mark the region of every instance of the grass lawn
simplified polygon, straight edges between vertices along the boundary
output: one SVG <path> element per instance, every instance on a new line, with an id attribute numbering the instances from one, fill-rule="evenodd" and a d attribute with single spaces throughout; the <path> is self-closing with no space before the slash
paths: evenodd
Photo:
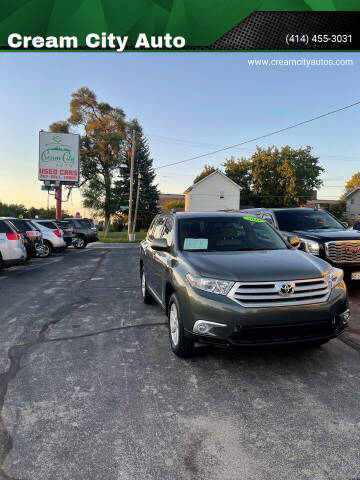
<path id="1" fill-rule="evenodd" d="M 146 236 L 147 231 L 146 230 L 142 230 L 138 232 L 136 232 L 136 238 L 135 242 L 129 242 L 128 238 L 127 237 L 127 230 L 124 229 L 123 231 L 119 232 L 109 232 L 106 237 L 105 239 L 104 236 L 104 232 L 98 232 L 98 236 L 100 241 L 102 242 L 109 243 L 134 243 L 139 242 L 145 238 Z"/>

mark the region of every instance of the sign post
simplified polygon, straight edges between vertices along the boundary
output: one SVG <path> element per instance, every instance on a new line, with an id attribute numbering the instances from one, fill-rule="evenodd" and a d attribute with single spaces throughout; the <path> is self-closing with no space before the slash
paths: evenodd
<path id="1" fill-rule="evenodd" d="M 55 199 L 56 197 L 56 218 L 61 220 L 62 189 L 62 185 L 78 185 L 79 181 L 79 150 L 80 136 L 76 134 L 48 132 L 41 131 L 39 134 L 39 165 L 38 176 L 39 180 L 44 182 L 47 187 L 54 185 L 56 186 Z"/>
<path id="2" fill-rule="evenodd" d="M 62 187 L 61 182 L 59 186 L 56 190 L 55 196 L 56 200 L 56 218 L 57 220 L 61 220 L 62 216 L 62 211 L 61 207 L 62 199 Z"/>

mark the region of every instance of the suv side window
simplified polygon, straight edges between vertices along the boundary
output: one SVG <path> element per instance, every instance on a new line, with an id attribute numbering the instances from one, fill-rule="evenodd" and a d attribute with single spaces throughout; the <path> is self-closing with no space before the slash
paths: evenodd
<path id="1" fill-rule="evenodd" d="M 148 235 L 147 233 L 148 238 L 153 238 L 153 234 L 154 228 L 156 224 L 157 220 L 158 217 L 156 216 L 153 220 L 148 230 Z"/>
<path id="2" fill-rule="evenodd" d="M 12 233 L 13 231 L 9 225 L 8 224 L 8 223 L 2 220 L 0 220 L 0 233 Z"/>
<path id="3" fill-rule="evenodd" d="M 263 216 L 263 219 L 266 220 L 269 224 L 275 228 L 276 228 L 274 220 L 271 214 L 267 213 L 266 212 Z"/>
<path id="4" fill-rule="evenodd" d="M 172 218 L 170 217 L 166 217 L 165 219 L 164 226 L 164 230 L 162 236 L 162 237 L 166 238 L 167 242 L 169 246 L 173 243 L 173 232 L 174 222 Z"/>
<path id="5" fill-rule="evenodd" d="M 162 232 L 164 225 L 164 217 L 159 217 L 151 233 L 152 234 L 152 238 L 162 238 Z"/>

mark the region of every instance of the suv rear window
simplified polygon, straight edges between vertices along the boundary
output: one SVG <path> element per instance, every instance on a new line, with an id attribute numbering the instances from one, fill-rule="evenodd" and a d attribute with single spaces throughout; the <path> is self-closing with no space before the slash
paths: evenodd
<path id="1" fill-rule="evenodd" d="M 79 225 L 80 223 L 80 226 L 87 228 L 91 228 L 91 224 L 88 220 L 82 219 L 78 219 L 80 220 L 76 220 Z"/>
<path id="2" fill-rule="evenodd" d="M 39 221 L 38 223 L 43 226 L 45 227 L 53 230 L 58 229 L 58 227 L 54 222 L 48 221 Z"/>
<path id="3" fill-rule="evenodd" d="M 29 221 L 21 219 L 11 219 L 10 221 L 12 225 L 14 225 L 20 232 L 33 231 L 38 231 L 37 227 Z"/>
<path id="4" fill-rule="evenodd" d="M 25 221 L 28 227 L 28 230 L 31 231 L 39 231 L 39 229 L 35 224 L 28 220 Z"/>
<path id="5" fill-rule="evenodd" d="M 25 232 L 29 229 L 26 222 L 24 220 L 20 219 L 11 219 L 10 222 L 21 232 Z"/>
<path id="6" fill-rule="evenodd" d="M 0 233 L 12 233 L 13 231 L 13 230 L 9 225 L 8 223 L 3 220 L 0 220 Z"/>

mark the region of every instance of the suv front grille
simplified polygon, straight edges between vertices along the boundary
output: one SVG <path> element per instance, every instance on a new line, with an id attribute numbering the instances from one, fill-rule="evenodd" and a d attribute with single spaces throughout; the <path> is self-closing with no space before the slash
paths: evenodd
<path id="1" fill-rule="evenodd" d="M 325 247 L 326 255 L 331 262 L 336 263 L 350 263 L 360 263 L 360 240 L 353 240 L 351 241 L 338 241 L 330 242 L 326 243 Z"/>
<path id="2" fill-rule="evenodd" d="M 327 301 L 330 291 L 329 287 L 323 278 L 315 278 L 317 279 L 286 281 L 266 282 L 236 282 L 227 296 L 244 307 L 266 307 L 311 304 Z"/>

